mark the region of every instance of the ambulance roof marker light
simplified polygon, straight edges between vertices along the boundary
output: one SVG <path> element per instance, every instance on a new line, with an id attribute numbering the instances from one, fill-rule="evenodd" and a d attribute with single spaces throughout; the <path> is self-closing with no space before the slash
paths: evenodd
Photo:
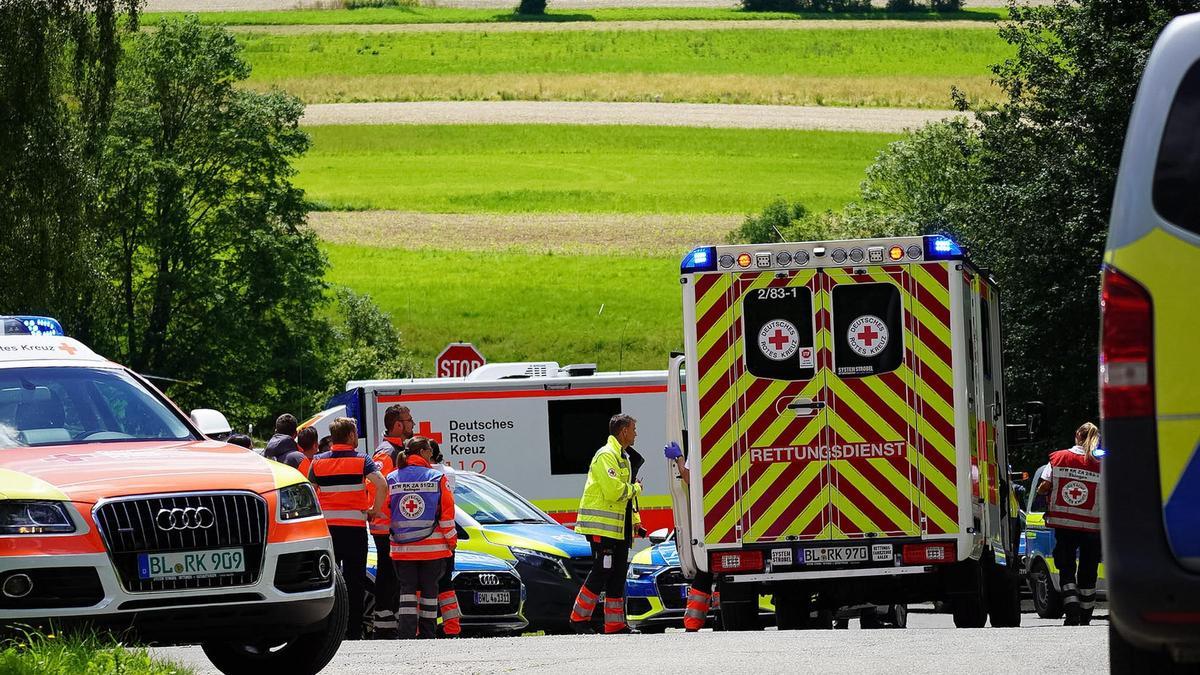
<path id="1" fill-rule="evenodd" d="M 690 273 L 708 272 L 715 271 L 717 267 L 717 258 L 715 248 L 712 246 L 696 247 L 684 257 L 681 266 L 681 273 L 685 274 Z"/>
<path id="2" fill-rule="evenodd" d="M 737 259 L 737 263 L 740 267 L 744 268 L 749 267 L 752 261 L 752 256 L 748 253 L 743 252 L 739 255 Z"/>
<path id="3" fill-rule="evenodd" d="M 903 258 L 905 253 L 902 247 L 897 245 L 893 245 L 888 252 L 888 256 L 891 261 L 898 261 Z"/>
<path id="4" fill-rule="evenodd" d="M 925 260 L 941 260 L 960 259 L 964 257 L 964 253 L 957 243 L 947 236 L 941 235 L 926 235 L 923 238 Z"/>

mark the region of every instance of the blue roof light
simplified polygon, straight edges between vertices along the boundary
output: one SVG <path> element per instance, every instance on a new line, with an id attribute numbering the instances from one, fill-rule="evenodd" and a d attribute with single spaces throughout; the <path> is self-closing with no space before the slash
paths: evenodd
<path id="1" fill-rule="evenodd" d="M 924 246 L 924 260 L 936 260 L 959 259 L 965 256 L 962 250 L 951 238 L 941 235 L 928 235 L 923 238 Z"/>
<path id="2" fill-rule="evenodd" d="M 60 323 L 54 318 L 42 316 L 0 316 L 0 334 L 7 335 L 61 336 L 66 336 Z"/>
<path id="3" fill-rule="evenodd" d="M 715 247 L 711 246 L 695 248 L 684 257 L 681 266 L 681 273 L 685 274 L 689 273 L 708 272 L 716 270 L 717 264 L 717 260 L 715 252 Z"/>

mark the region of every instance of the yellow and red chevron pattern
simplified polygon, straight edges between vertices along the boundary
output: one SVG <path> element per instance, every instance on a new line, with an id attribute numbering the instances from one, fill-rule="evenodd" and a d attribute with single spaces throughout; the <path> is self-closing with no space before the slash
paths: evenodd
<path id="1" fill-rule="evenodd" d="M 874 267 L 867 275 L 855 275 L 852 269 L 804 270 L 777 276 L 773 273 L 707 274 L 696 277 L 697 361 L 705 540 L 709 544 L 778 540 L 786 537 L 804 540 L 860 537 L 868 533 L 891 535 L 952 532 L 957 529 L 948 275 L 945 264 Z M 892 283 L 904 297 L 904 362 L 898 370 L 875 376 L 842 379 L 834 375 L 830 329 L 832 289 L 840 284 Z M 817 374 L 809 381 L 783 381 L 758 378 L 745 371 L 740 300 L 753 290 L 781 286 L 806 287 L 813 296 Z M 749 448 L 822 446 L 902 441 L 906 451 L 895 456 L 800 462 L 751 462 Z M 822 414 L 798 418 L 784 406 L 799 396 L 826 403 Z"/>

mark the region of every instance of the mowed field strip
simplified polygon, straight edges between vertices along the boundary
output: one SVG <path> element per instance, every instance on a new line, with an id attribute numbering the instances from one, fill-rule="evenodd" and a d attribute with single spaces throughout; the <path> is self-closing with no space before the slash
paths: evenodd
<path id="1" fill-rule="evenodd" d="M 509 32 L 323 33 L 308 35 L 240 34 L 245 56 L 254 68 L 246 86 L 261 89 L 279 86 L 309 103 L 444 100 L 540 100 L 662 102 L 947 108 L 952 86 L 978 101 L 996 100 L 1000 92 L 991 81 L 990 66 L 1010 56 L 1013 50 L 992 31 L 951 28 L 928 29 L 900 27 L 885 29 L 748 30 L 730 29 L 695 31 L 659 30 L 513 33 Z"/>
<path id="2" fill-rule="evenodd" d="M 359 34 L 449 32 L 485 32 L 489 33 L 655 31 L 766 30 L 872 30 L 891 29 L 936 30 L 955 29 L 995 31 L 996 27 L 993 23 L 982 21 L 854 19 L 830 20 L 806 19 L 709 19 L 679 20 L 661 19 L 594 21 L 529 21 L 377 24 L 364 23 L 352 24 L 228 24 L 232 32 L 262 34 L 295 35 L 350 33 Z"/>
<path id="3" fill-rule="evenodd" d="M 856 197 L 864 169 L 896 134 L 624 126 L 492 125 L 310 126 L 313 148 L 295 163 L 299 173 L 295 181 L 322 210 L 389 210 L 437 213 L 532 213 L 743 214 L 756 211 L 776 197 L 801 200 L 813 210 L 836 209 Z"/>

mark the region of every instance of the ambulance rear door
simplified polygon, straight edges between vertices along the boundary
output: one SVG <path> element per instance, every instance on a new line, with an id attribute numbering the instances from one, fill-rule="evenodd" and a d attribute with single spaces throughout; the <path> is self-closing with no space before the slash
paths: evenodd
<path id="1" fill-rule="evenodd" d="M 831 537 L 849 539 L 883 536 L 915 536 L 921 531 L 919 454 L 917 450 L 914 381 L 911 280 L 906 265 L 827 269 L 824 295 L 832 363 L 824 381 L 827 391 L 822 398 L 829 403 L 826 439 L 829 455 Z"/>

